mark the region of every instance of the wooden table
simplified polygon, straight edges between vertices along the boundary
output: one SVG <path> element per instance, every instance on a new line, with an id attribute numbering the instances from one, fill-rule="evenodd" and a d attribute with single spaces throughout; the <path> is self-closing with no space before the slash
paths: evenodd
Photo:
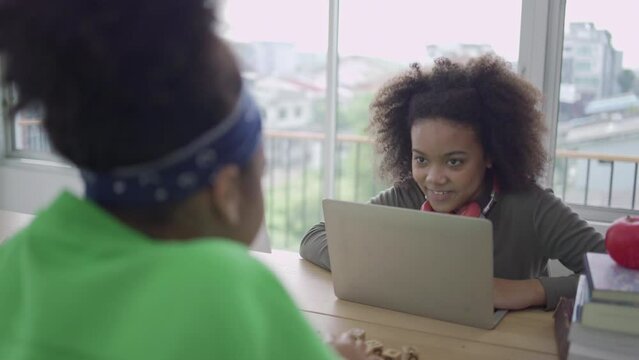
<path id="1" fill-rule="evenodd" d="M 511 312 L 492 330 L 485 330 L 374 307 L 337 299 L 334 295 L 330 273 L 302 259 L 295 253 L 276 250 L 271 254 L 253 252 L 254 256 L 266 264 L 278 276 L 312 324 L 321 332 L 336 334 L 354 327 L 366 329 L 367 338 L 378 339 L 386 345 L 396 349 L 409 344 L 418 348 L 422 359 L 558 359 L 554 335 L 552 313 L 536 309 Z"/>
<path id="2" fill-rule="evenodd" d="M 539 310 L 528 310 L 508 313 L 494 330 L 484 330 L 341 300 L 335 297 L 330 273 L 301 259 L 297 253 L 275 250 L 272 254 L 253 252 L 254 256 L 266 264 L 281 280 L 296 301 L 299 307 L 315 327 L 324 334 L 337 334 L 354 327 L 364 328 L 367 332 L 367 337 L 379 340 L 389 347 L 400 348 L 405 345 L 411 345 L 418 348 L 422 359 L 558 359 L 554 336 L 552 314 Z M 0 210 L 0 243 L 31 221 L 34 216 L 8 211 Z"/>

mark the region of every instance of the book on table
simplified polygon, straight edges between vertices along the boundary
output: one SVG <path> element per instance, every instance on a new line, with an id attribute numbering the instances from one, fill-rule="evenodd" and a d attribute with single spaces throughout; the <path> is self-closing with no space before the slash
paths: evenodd
<path id="1" fill-rule="evenodd" d="M 611 302 L 617 302 L 632 305 L 639 306 L 639 270 L 634 270 L 625 268 L 619 265 L 607 254 L 589 252 L 584 256 L 585 271 L 592 301 Z"/>
<path id="2" fill-rule="evenodd" d="M 597 359 L 616 360 L 637 359 L 637 354 L 639 354 L 639 336 L 615 331 L 605 330 L 598 327 L 592 327 L 593 323 L 584 324 L 582 321 L 584 314 L 592 310 L 587 306 L 591 301 L 588 286 L 588 282 L 585 275 L 580 275 L 568 337 L 569 345 L 568 360 L 592 360 Z"/>
<path id="3" fill-rule="evenodd" d="M 583 292 L 583 299 L 577 299 L 581 304 L 576 315 L 580 317 L 580 322 L 584 325 L 603 330 L 615 331 L 626 334 L 639 335 L 639 285 L 639 271 L 623 268 L 616 264 L 608 254 L 588 253 L 585 255 L 586 283 L 581 286 L 587 290 Z"/>

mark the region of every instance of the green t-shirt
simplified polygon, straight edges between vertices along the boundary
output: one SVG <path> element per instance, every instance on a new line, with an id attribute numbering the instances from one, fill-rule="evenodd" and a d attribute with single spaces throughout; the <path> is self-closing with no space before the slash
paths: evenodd
<path id="1" fill-rule="evenodd" d="M 275 277 L 260 263 L 250 256 L 245 246 L 225 239 L 205 238 L 187 242 L 157 242 L 119 222 L 101 209 L 68 193 L 63 193 L 49 208 L 39 214 L 31 225 L 0 246 L 0 359 L 112 359 L 154 359 L 336 359 L 336 354 L 321 342 Z"/>

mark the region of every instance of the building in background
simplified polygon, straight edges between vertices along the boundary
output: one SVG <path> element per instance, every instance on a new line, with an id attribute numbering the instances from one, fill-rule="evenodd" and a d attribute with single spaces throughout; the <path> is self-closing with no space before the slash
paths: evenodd
<path id="1" fill-rule="evenodd" d="M 592 22 L 580 22 L 567 25 L 564 40 L 563 57 L 560 92 L 559 123 L 557 129 L 557 149 L 570 150 L 589 153 L 625 156 L 639 154 L 639 99 L 632 88 L 635 77 L 632 70 L 624 70 L 622 66 L 623 53 L 615 49 L 612 44 L 613 35 L 605 29 L 598 29 Z M 574 160 L 562 159 L 555 162 L 555 187 L 564 189 L 564 200 L 574 203 L 583 203 L 589 205 L 628 208 L 634 206 L 633 196 L 636 192 L 635 186 L 634 163 L 625 161 L 597 160 Z M 625 74 L 627 85 L 622 87 L 623 78 Z"/>
<path id="2" fill-rule="evenodd" d="M 617 80 L 619 74 L 622 70 L 622 64 L 623 52 L 614 49 L 611 43 L 611 34 L 606 30 L 598 30 L 593 23 L 570 23 L 568 31 L 564 34 L 563 57 L 561 84 L 571 84 L 584 100 L 604 98 L 618 94 L 620 90 Z"/>
<path id="3" fill-rule="evenodd" d="M 426 46 L 426 53 L 429 58 L 433 60 L 442 57 L 450 58 L 452 60 L 464 60 L 486 54 L 493 54 L 495 53 L 491 45 L 485 44 L 470 44 L 455 43 L 447 45 L 440 44 L 436 45 L 430 45 Z"/>

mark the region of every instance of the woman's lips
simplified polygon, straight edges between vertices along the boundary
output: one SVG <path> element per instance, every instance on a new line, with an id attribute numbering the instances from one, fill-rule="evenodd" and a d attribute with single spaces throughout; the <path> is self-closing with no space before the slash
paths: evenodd
<path id="1" fill-rule="evenodd" d="M 452 196 L 452 191 L 442 191 L 428 190 L 427 193 L 427 197 L 429 201 L 443 202 L 449 200 Z"/>

